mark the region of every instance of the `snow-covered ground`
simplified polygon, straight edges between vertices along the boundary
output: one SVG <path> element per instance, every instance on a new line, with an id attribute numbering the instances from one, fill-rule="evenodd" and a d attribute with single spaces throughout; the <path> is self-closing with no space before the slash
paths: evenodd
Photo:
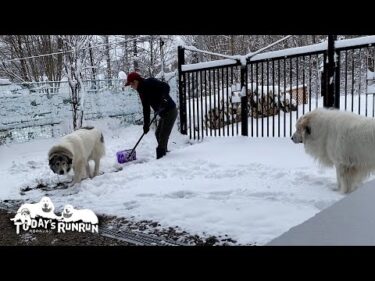
<path id="1" fill-rule="evenodd" d="M 72 180 L 69 178 L 53 174 L 48 165 L 47 152 L 58 139 L 42 139 L 24 143 L 0 145 L 0 200 L 9 199 L 21 199 L 36 202 L 46 193 L 55 205 L 57 215 L 67 203 L 76 207 L 92 209 L 95 213 L 121 216 L 135 220 L 151 220 L 159 222 L 162 227 L 178 227 L 190 233 L 204 236 L 211 235 L 228 235 L 240 245 L 256 244 L 263 245 L 344 197 L 333 189 L 336 183 L 335 170 L 319 167 L 304 151 L 302 145 L 296 145 L 288 138 L 259 138 L 235 137 L 215 138 L 207 137 L 201 142 L 190 141 L 187 136 L 181 135 L 175 127 L 171 136 L 169 148 L 171 152 L 165 157 L 159 160 L 155 159 L 156 141 L 152 131 L 144 137 L 136 151 L 138 160 L 121 165 L 116 163 L 115 155 L 117 151 L 133 147 L 142 132 L 142 126 L 121 127 L 113 120 L 92 121 L 86 125 L 94 125 L 103 130 L 107 151 L 100 170 L 105 173 L 95 178 L 84 180 L 81 184 L 71 188 L 44 192 L 38 188 L 20 195 L 20 189 L 27 186 L 34 187 L 39 183 L 48 184 Z M 112 172 L 120 167 L 124 167 L 121 171 Z"/>

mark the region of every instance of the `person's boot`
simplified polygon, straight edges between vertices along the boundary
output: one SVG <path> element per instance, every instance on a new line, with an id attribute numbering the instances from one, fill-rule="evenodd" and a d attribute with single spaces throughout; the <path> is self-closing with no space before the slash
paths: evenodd
<path id="1" fill-rule="evenodd" d="M 157 147 L 156 150 L 156 159 L 159 159 L 166 155 L 166 153 L 165 149 Z"/>

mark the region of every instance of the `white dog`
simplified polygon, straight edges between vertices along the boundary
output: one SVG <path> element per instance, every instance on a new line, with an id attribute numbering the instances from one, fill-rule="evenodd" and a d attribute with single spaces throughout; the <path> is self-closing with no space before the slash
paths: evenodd
<path id="1" fill-rule="evenodd" d="M 88 223 L 96 224 L 98 223 L 98 219 L 94 212 L 88 209 L 83 209 L 79 210 L 74 208 L 72 205 L 68 204 L 64 206 L 64 209 L 62 213 L 61 219 L 66 222 L 76 222 L 80 220 L 83 222 Z"/>
<path id="2" fill-rule="evenodd" d="M 84 178 L 97 176 L 99 172 L 100 160 L 105 155 L 104 139 L 102 134 L 98 129 L 91 127 L 85 127 L 63 137 L 60 143 L 52 147 L 48 153 L 50 169 L 56 174 L 65 175 L 73 168 L 74 174 L 74 178 L 72 184 L 79 183 Z M 89 161 L 91 160 L 95 161 L 95 168 L 92 176 L 90 172 Z"/>
<path id="3" fill-rule="evenodd" d="M 23 209 L 17 211 L 17 212 L 14 218 L 10 219 L 12 221 L 21 221 L 22 224 L 31 225 L 31 221 L 30 212 L 27 208 L 23 208 Z"/>
<path id="4" fill-rule="evenodd" d="M 331 109 L 317 109 L 304 115 L 298 119 L 296 126 L 296 131 L 292 137 L 293 143 L 303 143 L 306 152 L 311 155 L 322 164 L 330 167 L 335 166 L 336 169 L 338 189 L 343 193 L 348 193 L 353 191 L 357 188 L 359 183 L 375 169 L 375 120 L 352 113 Z"/>
<path id="5" fill-rule="evenodd" d="M 22 223 L 25 223 L 29 225 L 31 224 L 31 218 L 35 218 L 38 216 L 45 218 L 56 219 L 59 217 L 55 215 L 54 210 L 55 208 L 52 202 L 49 197 L 42 197 L 42 198 L 39 203 L 29 204 L 31 203 L 22 204 L 20 208 L 18 210 L 15 216 L 12 220 L 14 221 L 21 220 Z"/>

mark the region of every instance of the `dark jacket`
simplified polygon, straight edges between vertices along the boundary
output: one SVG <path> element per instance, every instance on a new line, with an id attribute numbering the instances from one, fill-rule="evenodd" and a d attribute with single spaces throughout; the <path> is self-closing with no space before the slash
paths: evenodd
<path id="1" fill-rule="evenodd" d="M 143 108 L 144 121 L 144 125 L 148 126 L 150 122 L 150 105 L 152 109 L 162 117 L 163 117 L 165 113 L 172 109 L 176 107 L 175 103 L 172 99 L 169 94 L 170 90 L 168 83 L 159 80 L 154 78 L 149 78 L 140 80 L 137 90 L 140 96 L 142 102 Z"/>

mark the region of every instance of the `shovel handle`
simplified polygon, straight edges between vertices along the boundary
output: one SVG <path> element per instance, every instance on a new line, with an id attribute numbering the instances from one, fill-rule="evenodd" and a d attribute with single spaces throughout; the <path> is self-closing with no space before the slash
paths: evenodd
<path id="1" fill-rule="evenodd" d="M 135 150 L 138 145 L 142 139 L 145 134 L 146 133 L 143 133 L 137 142 L 134 147 L 131 151 L 127 158 L 128 160 L 131 157 Z M 153 123 L 157 116 L 157 114 L 155 114 L 155 115 L 151 121 L 148 126 L 150 127 L 152 123 Z"/>

